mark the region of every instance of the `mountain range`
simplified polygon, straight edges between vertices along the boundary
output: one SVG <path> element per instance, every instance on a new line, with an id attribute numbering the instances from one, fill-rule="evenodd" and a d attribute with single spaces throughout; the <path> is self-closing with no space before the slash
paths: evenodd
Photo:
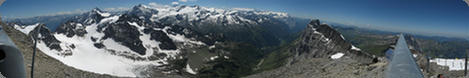
<path id="1" fill-rule="evenodd" d="M 298 26 L 298 23 L 307 21 L 307 20 L 288 16 L 286 13 L 245 9 L 234 9 L 228 10 L 195 6 L 160 6 L 136 5 L 131 10 L 120 13 L 110 13 L 96 8 L 88 12 L 67 18 L 65 22 L 61 24 L 54 30 L 50 30 L 46 24 L 40 22 L 32 25 L 26 25 L 25 23 L 17 22 L 6 24 L 22 32 L 33 39 L 38 37 L 38 49 L 50 56 L 60 61 L 66 65 L 82 70 L 96 73 L 127 77 L 144 77 L 152 74 L 147 70 L 156 70 L 160 73 L 188 73 L 193 75 L 197 74 L 198 69 L 210 67 L 210 64 L 191 64 L 186 60 L 208 62 L 218 59 L 227 59 L 237 53 L 231 53 L 227 50 L 214 48 L 225 46 L 229 47 L 232 45 L 239 47 L 235 44 L 257 47 L 274 46 L 284 42 L 291 40 L 289 35 L 293 34 L 304 26 Z M 198 50 L 202 50 L 200 54 L 206 53 L 208 55 L 198 56 L 199 59 L 195 59 L 188 53 L 199 53 Z"/>
<path id="2" fill-rule="evenodd" d="M 30 45 L 36 38 L 38 43 L 37 48 L 44 55 L 39 60 L 59 61 L 55 63 L 38 63 L 44 66 L 57 66 L 61 69 L 40 69 L 35 71 L 53 75 L 49 72 L 71 71 L 64 74 L 53 74 L 57 77 L 166 77 L 170 78 L 187 77 L 195 77 L 210 78 L 214 77 L 233 78 L 243 77 L 262 78 L 311 77 L 381 77 L 386 61 L 382 56 L 385 50 L 389 49 L 395 42 L 393 33 L 384 36 L 367 34 L 363 37 L 380 38 L 372 41 L 382 41 L 375 44 L 368 44 L 355 36 L 356 32 L 347 31 L 342 28 L 335 27 L 321 22 L 317 19 L 310 20 L 291 16 L 286 13 L 243 8 L 221 9 L 197 6 L 177 5 L 153 6 L 140 4 L 127 11 L 117 12 L 108 12 L 95 8 L 88 12 L 74 15 L 52 16 L 41 18 L 7 20 L 4 27 L 10 35 L 14 34 L 12 39 L 20 38 L 14 41 L 23 50 L 25 55 L 31 52 Z M 379 45 L 377 49 L 368 46 Z"/>

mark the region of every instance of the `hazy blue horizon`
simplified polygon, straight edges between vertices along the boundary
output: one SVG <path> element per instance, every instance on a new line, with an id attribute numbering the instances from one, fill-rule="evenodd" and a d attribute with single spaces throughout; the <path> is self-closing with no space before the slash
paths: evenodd
<path id="1" fill-rule="evenodd" d="M 454 37 L 469 38 L 469 6 L 462 0 L 437 0 L 415 1 L 399 0 L 395 1 L 381 0 L 366 0 L 350 1 L 346 0 L 336 1 L 314 0 L 295 0 L 291 1 L 281 0 L 160 0 L 156 1 L 148 0 L 82 0 L 78 1 L 66 0 L 51 0 L 47 2 L 34 0 L 7 0 L 0 8 L 0 13 L 3 18 L 20 17 L 29 17 L 46 15 L 63 14 L 88 11 L 96 7 L 105 10 L 116 10 L 127 9 L 139 4 L 148 4 L 152 2 L 165 5 L 170 5 L 173 3 L 177 3 L 183 5 L 198 5 L 206 7 L 221 8 L 252 8 L 262 10 L 285 12 L 293 16 L 298 17 L 311 19 L 314 18 L 348 25 L 352 25 L 364 28 L 370 28 L 388 31 L 414 33 L 418 34 L 440 36 Z"/>

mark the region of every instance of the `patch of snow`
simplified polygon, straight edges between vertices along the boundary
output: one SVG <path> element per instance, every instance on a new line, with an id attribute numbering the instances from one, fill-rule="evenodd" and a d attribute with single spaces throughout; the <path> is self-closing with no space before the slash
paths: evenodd
<path id="1" fill-rule="evenodd" d="M 214 56 L 209 58 L 211 59 L 209 60 L 214 60 L 218 58 L 218 56 Z"/>
<path id="2" fill-rule="evenodd" d="M 224 56 L 225 59 L 229 59 L 229 57 L 228 56 Z"/>
<path id="3" fill-rule="evenodd" d="M 315 31 L 312 33 L 319 34 L 323 34 L 319 32 L 317 32 L 319 31 Z"/>
<path id="4" fill-rule="evenodd" d="M 97 11 L 98 14 L 104 17 L 108 17 L 112 14 L 108 13 L 103 13 L 99 11 Z"/>
<path id="5" fill-rule="evenodd" d="M 210 49 L 216 48 L 215 47 L 217 46 L 213 45 L 208 47 Z"/>
<path id="6" fill-rule="evenodd" d="M 143 16 L 139 16 L 139 19 L 145 19 L 145 17 Z"/>
<path id="7" fill-rule="evenodd" d="M 95 21 L 91 19 L 87 19 L 85 20 L 86 24 L 90 24 Z"/>
<path id="8" fill-rule="evenodd" d="M 189 64 L 187 64 L 185 70 L 187 72 L 191 74 L 196 74 L 198 73 L 193 70 L 191 68 Z"/>
<path id="9" fill-rule="evenodd" d="M 438 64 L 436 65 L 445 66 L 449 67 L 449 70 L 452 71 L 460 70 L 464 70 L 465 64 L 464 59 L 448 59 L 438 58 L 434 58 L 436 59 L 431 59 L 430 62 L 434 62 Z"/>
<path id="10" fill-rule="evenodd" d="M 160 44 L 162 43 L 154 40 L 151 40 L 150 37 L 152 37 L 148 34 L 144 34 L 140 36 L 139 39 L 142 40 L 142 43 L 146 49 L 146 54 L 141 57 L 148 57 L 154 54 L 155 50 L 152 48 L 157 48 L 158 51 L 156 52 L 163 53 L 164 53 L 171 57 L 174 57 L 175 56 L 180 52 L 179 49 L 173 50 L 163 50 L 159 47 L 159 43 Z M 143 31 L 145 27 L 139 25 L 135 22 L 127 22 L 129 25 L 137 27 L 139 32 L 142 33 L 143 33 Z"/>
<path id="11" fill-rule="evenodd" d="M 244 21 L 249 23 L 250 24 L 255 24 L 257 23 L 253 21 L 242 17 L 237 17 L 241 20 L 239 21 Z"/>
<path id="12" fill-rule="evenodd" d="M 135 22 L 127 22 L 128 24 L 136 27 L 140 29 L 143 28 Z"/>
<path id="13" fill-rule="evenodd" d="M 14 25 L 14 27 L 17 31 L 18 30 L 27 35 L 38 26 L 39 26 L 39 23 L 36 23 L 36 24 L 24 26 Z"/>
<path id="14" fill-rule="evenodd" d="M 117 21 L 119 19 L 120 15 L 115 15 L 117 16 L 114 16 L 102 19 L 100 22 L 100 24 L 107 23 L 113 23 Z"/>
<path id="15" fill-rule="evenodd" d="M 411 50 L 415 48 L 413 46 L 409 46 L 409 50 L 410 48 Z"/>
<path id="16" fill-rule="evenodd" d="M 119 52 L 133 52 L 131 49 L 123 45 L 118 42 L 117 42 L 112 39 L 104 39 L 102 44 L 107 48 L 105 49 L 110 49 L 115 50 Z"/>
<path id="17" fill-rule="evenodd" d="M 329 57 L 332 59 L 338 59 L 342 57 L 343 55 L 344 57 L 344 53 L 337 53 Z"/>
<path id="18" fill-rule="evenodd" d="M 355 45 L 350 45 L 353 46 L 351 48 L 352 50 L 361 51 L 361 49 L 354 46 Z"/>
<path id="19" fill-rule="evenodd" d="M 186 42 L 199 45 L 204 45 L 206 44 L 200 41 L 195 41 L 185 37 L 184 35 L 178 34 L 169 34 L 167 30 L 171 27 L 164 27 L 162 31 L 166 33 L 168 37 L 172 39 L 173 41 L 180 42 Z"/>
<path id="20" fill-rule="evenodd" d="M 417 54 L 413 54 L 413 56 L 415 59 L 418 55 Z"/>
<path id="21" fill-rule="evenodd" d="M 311 28 L 313 29 L 313 33 L 316 34 L 320 35 L 323 40 L 324 41 L 328 43 L 332 41 L 331 40 L 323 35 L 321 32 L 316 31 L 316 29 L 315 28 Z"/>
<path id="22" fill-rule="evenodd" d="M 346 39 L 344 37 L 341 33 L 340 37 L 344 40 Z"/>
<path id="23" fill-rule="evenodd" d="M 325 38 L 325 39 L 328 43 L 330 40 L 329 38 Z"/>

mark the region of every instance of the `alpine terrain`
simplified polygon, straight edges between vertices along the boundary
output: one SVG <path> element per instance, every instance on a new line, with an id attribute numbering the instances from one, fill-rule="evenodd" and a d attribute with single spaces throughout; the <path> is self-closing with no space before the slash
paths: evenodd
<path id="1" fill-rule="evenodd" d="M 9 22 L 5 28 L 12 28 L 16 29 L 8 32 L 22 32 L 27 37 L 24 44 L 29 44 L 33 42 L 36 37 L 38 40 L 38 49 L 45 54 L 61 62 L 66 65 L 80 70 L 119 77 L 156 77 L 175 74 L 187 77 L 194 77 L 198 76 L 205 77 L 214 76 L 218 72 L 230 74 L 240 74 L 238 75 L 224 75 L 236 77 L 250 74 L 255 71 L 250 70 L 262 55 L 264 51 L 262 47 L 266 48 L 273 47 L 292 40 L 292 34 L 304 27 L 306 20 L 289 16 L 288 14 L 279 12 L 262 11 L 244 8 L 222 9 L 183 5 L 177 6 L 170 6 L 166 5 L 158 6 L 141 5 L 134 6 L 131 10 L 116 13 L 107 12 L 96 8 L 88 12 L 71 17 L 57 27 L 55 31 L 51 30 L 44 24 L 40 22 L 30 25 L 23 24 L 20 22 Z M 232 66 L 243 67 L 229 72 L 213 71 L 218 69 L 217 65 L 234 64 Z M 250 62 L 243 59 L 252 59 Z M 41 72 L 39 69 L 35 72 Z"/>
<path id="2" fill-rule="evenodd" d="M 194 5 L 148 5 L 140 4 L 123 11 L 108 11 L 97 8 L 82 13 L 51 16 L 43 16 L 28 18 L 7 20 L 1 24 L 14 43 L 21 49 L 25 59 L 26 70 L 30 72 L 32 53 L 34 48 L 38 49 L 34 71 L 35 76 L 40 78 L 59 77 L 85 78 L 90 77 L 146 77 L 171 78 L 302 78 L 382 78 L 387 64 L 389 60 L 389 56 L 395 47 L 398 33 L 371 34 L 367 31 L 358 31 L 353 28 L 337 27 L 318 19 L 307 19 L 291 16 L 287 13 L 244 8 L 234 8 L 224 9 L 205 7 Z M 429 63 L 425 51 L 454 51 L 460 52 L 462 47 L 457 50 L 443 49 L 429 49 L 433 46 L 440 46 L 438 42 L 427 41 L 407 34 L 405 38 L 417 62 L 425 77 L 432 77 L 440 73 L 446 72 L 446 68 L 442 68 L 434 63 Z M 443 54 L 447 56 L 456 56 L 459 54 Z M 433 52 L 432 56 L 437 56 L 437 53 Z M 32 45 L 37 41 L 37 46 Z M 463 45 L 467 43 L 459 43 Z"/>

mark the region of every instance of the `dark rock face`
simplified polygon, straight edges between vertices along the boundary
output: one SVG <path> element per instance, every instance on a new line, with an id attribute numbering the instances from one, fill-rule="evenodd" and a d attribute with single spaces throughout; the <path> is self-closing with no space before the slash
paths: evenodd
<path id="1" fill-rule="evenodd" d="M 77 21 L 75 22 L 80 22 L 85 25 L 89 25 L 95 23 L 97 23 L 102 19 L 106 17 L 102 16 L 98 13 L 102 12 L 101 13 L 105 12 L 103 11 L 98 8 L 94 8 L 92 11 L 88 12 L 85 13 L 79 16 L 74 17 L 73 19 L 72 17 L 72 22 Z"/>
<path id="2" fill-rule="evenodd" d="M 155 30 L 149 29 L 144 29 L 144 33 L 146 34 L 150 34 L 151 35 L 150 40 L 155 40 L 161 42 L 161 44 L 159 44 L 160 48 L 164 50 L 176 50 L 177 48 L 174 42 L 162 31 Z"/>
<path id="3" fill-rule="evenodd" d="M 64 34 L 68 37 L 73 37 L 74 35 L 81 36 L 81 37 L 85 35 L 83 34 L 87 34 L 87 33 L 84 26 L 80 24 L 80 25 L 75 24 L 77 23 L 72 22 L 68 22 L 64 24 L 56 29 L 56 33 L 63 34 Z"/>
<path id="4" fill-rule="evenodd" d="M 54 49 L 60 51 L 64 50 L 60 47 L 60 43 L 62 43 L 56 39 L 52 34 L 49 29 L 45 26 L 43 25 L 45 24 L 40 24 L 40 25 L 33 29 L 29 34 L 29 36 L 34 37 L 32 38 L 37 38 L 39 40 L 43 41 L 47 46 L 48 47 L 51 49 Z M 42 36 L 38 37 L 38 30 L 39 30 L 39 34 Z M 40 30 L 38 29 L 40 28 Z"/>
<path id="5" fill-rule="evenodd" d="M 341 37 L 341 33 L 337 31 L 330 26 L 326 24 L 319 24 L 319 20 L 315 20 L 310 23 L 316 30 L 317 31 L 321 33 L 327 38 L 331 40 L 332 40 L 333 43 L 337 45 L 338 46 L 334 48 L 337 49 L 341 49 L 350 51 L 350 52 L 354 58 L 360 60 L 365 60 L 359 62 L 368 63 L 373 63 L 377 61 L 378 60 L 370 55 L 370 54 L 363 52 L 350 49 L 352 48 L 352 44 L 346 41 Z M 312 23 L 314 24 L 311 24 Z"/>
<path id="6" fill-rule="evenodd" d="M 324 24 L 319 24 L 319 21 L 317 20 L 312 22 L 309 24 L 313 23 L 315 24 L 312 24 L 313 28 L 316 28 L 316 31 L 321 33 L 327 38 L 332 40 L 334 44 L 341 45 L 338 48 L 346 50 L 351 48 L 351 44 L 347 42 L 342 38 L 341 39 L 341 35 L 340 32 L 337 31 L 329 26 L 330 25 Z"/>
<path id="7" fill-rule="evenodd" d="M 94 43 L 93 45 L 97 48 L 101 48 L 106 47 L 101 43 Z"/>
<path id="8" fill-rule="evenodd" d="M 142 55 L 144 55 L 146 50 L 142 44 L 142 42 L 139 38 L 140 34 L 137 28 L 126 23 L 120 22 L 112 24 L 111 25 L 110 23 L 104 31 L 105 35 L 103 38 L 103 39 L 107 39 L 108 38 L 112 39 L 117 42 L 121 42 L 119 43 L 127 47 L 133 51 L 134 51 Z"/>

